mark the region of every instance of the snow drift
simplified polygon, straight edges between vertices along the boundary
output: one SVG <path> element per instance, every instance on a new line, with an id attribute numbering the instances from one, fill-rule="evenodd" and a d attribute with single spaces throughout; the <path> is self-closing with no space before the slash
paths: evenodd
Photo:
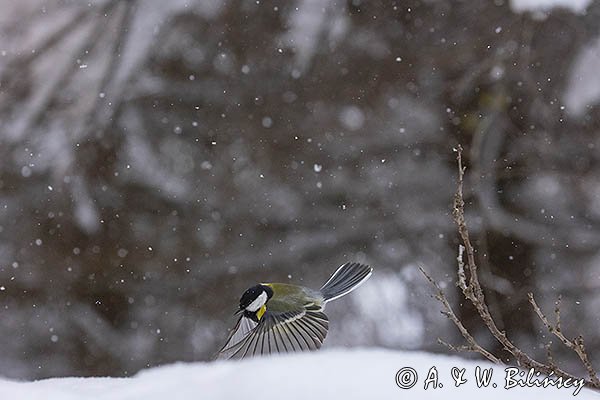
<path id="1" fill-rule="evenodd" d="M 59 378 L 30 382 L 20 382 L 0 380 L 0 399 L 43 399 L 52 400 L 85 399 L 127 400 L 140 399 L 148 400 L 161 399 L 211 399 L 268 398 L 269 394 L 277 393 L 280 398 L 303 400 L 309 398 L 344 399 L 397 399 L 401 398 L 446 399 L 484 398 L 488 400 L 512 398 L 542 397 L 546 400 L 570 398 L 575 391 L 575 387 L 565 388 L 516 387 L 505 389 L 505 367 L 494 366 L 490 382 L 479 389 L 475 377 L 476 368 L 487 369 L 492 367 L 489 363 L 469 361 L 460 358 L 416 352 L 401 352 L 371 349 L 347 351 L 339 350 L 268 357 L 239 361 L 223 361 L 208 363 L 175 364 L 145 370 L 131 378 Z M 397 377 L 398 371 L 409 367 L 417 373 L 417 382 L 412 388 L 402 389 L 398 385 L 411 385 L 411 373 Z M 579 399 L 599 398 L 597 393 L 584 389 L 575 396 Z M 455 381 L 463 367 L 462 379 L 467 381 L 456 388 Z M 428 378 L 430 383 L 425 391 L 424 384 Z M 438 374 L 435 382 L 432 366 Z"/>

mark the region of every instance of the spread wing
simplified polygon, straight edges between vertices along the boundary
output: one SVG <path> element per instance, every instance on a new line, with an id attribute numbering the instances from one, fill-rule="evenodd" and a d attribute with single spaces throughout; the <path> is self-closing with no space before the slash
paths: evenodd
<path id="1" fill-rule="evenodd" d="M 245 317 L 241 317 L 225 345 L 220 352 L 218 358 L 231 358 L 238 359 L 260 355 L 311 350 L 315 350 L 320 348 L 327 334 L 328 328 L 328 319 L 319 306 L 312 305 L 300 310 L 284 312 L 275 312 L 267 310 L 258 324 Z M 249 327 L 254 324 L 245 334 L 244 329 Z"/>
<path id="2" fill-rule="evenodd" d="M 224 346 L 220 349 L 218 354 L 215 359 L 230 358 L 226 356 L 227 350 L 236 344 L 242 341 L 252 330 L 256 328 L 258 324 L 252 320 L 241 315 L 237 321 L 235 326 L 231 331 Z"/>

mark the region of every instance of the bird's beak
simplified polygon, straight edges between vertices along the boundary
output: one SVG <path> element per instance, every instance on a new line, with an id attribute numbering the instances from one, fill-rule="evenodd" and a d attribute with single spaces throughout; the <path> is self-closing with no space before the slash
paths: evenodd
<path id="1" fill-rule="evenodd" d="M 243 313 L 243 309 L 239 309 L 233 313 L 235 314 L 233 315 L 237 315 L 241 313 L 242 311 Z"/>

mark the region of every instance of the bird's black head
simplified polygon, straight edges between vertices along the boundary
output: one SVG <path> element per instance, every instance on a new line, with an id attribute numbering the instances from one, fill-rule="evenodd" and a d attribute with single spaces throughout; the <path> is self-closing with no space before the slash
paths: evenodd
<path id="1" fill-rule="evenodd" d="M 257 321 L 262 317 L 263 310 L 258 317 L 257 313 L 273 295 L 273 291 L 270 286 L 258 284 L 246 290 L 240 299 L 239 310 L 244 313 L 245 316 Z"/>

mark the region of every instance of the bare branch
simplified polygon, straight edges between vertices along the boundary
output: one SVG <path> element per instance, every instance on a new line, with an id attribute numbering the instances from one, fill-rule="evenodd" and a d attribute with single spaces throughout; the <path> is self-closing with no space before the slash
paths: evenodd
<path id="1" fill-rule="evenodd" d="M 458 280 L 457 284 L 462 290 L 462 288 L 467 286 L 466 283 L 466 278 L 464 268 L 463 254 L 465 249 L 463 245 L 459 245 L 457 260 L 458 270 Z"/>
<path id="2" fill-rule="evenodd" d="M 443 340 L 440 338 L 437 339 L 438 343 L 446 347 L 450 350 L 456 352 L 461 352 L 465 351 L 470 352 L 479 352 L 476 350 L 471 346 L 464 345 L 456 346 Z"/>
<path id="3" fill-rule="evenodd" d="M 419 267 L 420 271 L 435 288 L 436 292 L 435 298 L 442 303 L 444 310 L 441 312 L 455 324 L 469 345 L 465 347 L 470 351 L 477 352 L 479 353 L 492 362 L 497 364 L 501 364 L 500 360 L 492 354 L 479 345 L 474 338 L 468 331 L 454 312 L 447 299 L 444 293 L 436 282 L 425 271 L 422 267 Z M 445 342 L 440 339 L 437 340 L 454 351 L 459 351 L 456 347 Z"/>
<path id="4" fill-rule="evenodd" d="M 546 349 L 547 359 L 548 364 L 553 367 L 557 367 L 556 363 L 554 362 L 554 358 L 551 351 L 552 341 L 550 340 L 545 346 Z"/>
<path id="5" fill-rule="evenodd" d="M 518 365 L 528 369 L 533 368 L 537 371 L 547 375 L 552 374 L 559 377 L 575 380 L 579 378 L 563 370 L 556 365 L 550 352 L 550 342 L 546 347 L 548 355 L 548 363 L 542 363 L 534 359 L 517 347 L 507 336 L 505 332 L 499 329 L 490 312 L 477 274 L 477 265 L 475 261 L 475 251 L 471 243 L 469 233 L 465 219 L 464 212 L 463 186 L 465 169 L 462 162 L 462 148 L 460 144 L 455 150 L 457 154 L 458 174 L 458 185 L 454 200 L 452 213 L 454 221 L 457 226 L 462 245 L 459 245 L 457 262 L 458 266 L 458 276 L 457 285 L 461 290 L 465 298 L 469 300 L 475 308 L 478 314 L 489 331 L 494 337 L 514 358 Z M 555 309 L 557 325 L 553 326 L 541 311 L 530 293 L 529 298 L 535 311 L 548 329 L 568 347 L 577 353 L 588 372 L 589 378 L 584 380 L 586 386 L 596 389 L 600 389 L 600 382 L 584 348 L 583 339 L 579 337 L 573 340 L 569 340 L 560 332 L 560 298 Z M 441 302 L 444 308 L 443 314 L 452 320 L 469 345 L 457 348 L 440 340 L 440 342 L 452 349 L 464 349 L 477 352 L 496 363 L 501 363 L 498 358 L 477 344 L 475 340 L 453 311 L 443 292 L 430 276 L 421 268 L 421 271 L 437 291 L 435 298 Z M 466 264 L 464 256 L 466 252 Z"/>
<path id="6" fill-rule="evenodd" d="M 596 387 L 600 387 L 600 381 L 595 370 L 590 361 L 584 346 L 583 338 L 579 336 L 572 340 L 570 340 L 563 334 L 559 324 L 560 322 L 560 312 L 558 306 L 554 309 L 557 315 L 557 324 L 553 325 L 551 324 L 536 302 L 532 293 L 528 293 L 528 299 L 535 312 L 548 330 L 551 333 L 559 339 L 565 346 L 573 351 L 577 354 L 587 371 L 591 381 Z M 560 300 L 556 303 L 560 304 Z"/>
<path id="7" fill-rule="evenodd" d="M 560 294 L 555 304 L 555 312 L 556 324 L 555 324 L 558 330 L 562 329 L 561 328 L 560 311 L 561 297 Z"/>

